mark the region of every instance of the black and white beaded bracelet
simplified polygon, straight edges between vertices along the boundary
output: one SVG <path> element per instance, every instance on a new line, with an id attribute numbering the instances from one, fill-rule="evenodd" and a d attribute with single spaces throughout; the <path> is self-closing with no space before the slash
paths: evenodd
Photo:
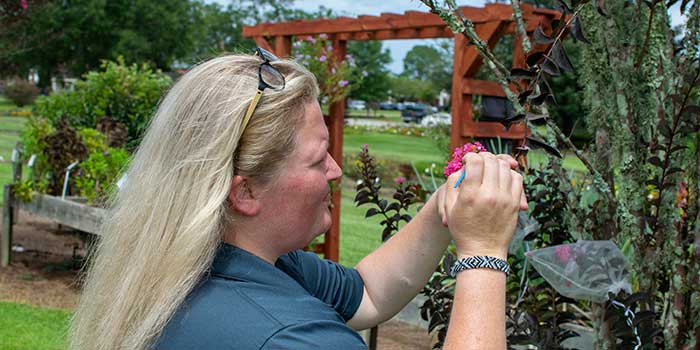
<path id="1" fill-rule="evenodd" d="M 458 259 L 452 266 L 450 270 L 450 276 L 455 277 L 457 273 L 463 270 L 469 269 L 482 268 L 486 268 L 498 270 L 508 274 L 510 270 L 510 267 L 507 261 L 499 258 L 488 256 L 472 256 L 464 258 Z"/>

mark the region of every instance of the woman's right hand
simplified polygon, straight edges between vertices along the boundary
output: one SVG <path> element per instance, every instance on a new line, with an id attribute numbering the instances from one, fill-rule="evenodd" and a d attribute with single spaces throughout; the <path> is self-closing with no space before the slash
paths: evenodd
<path id="1" fill-rule="evenodd" d="M 507 257 L 508 248 L 516 227 L 519 209 L 527 209 L 527 203 L 523 191 L 523 177 L 511 168 L 518 164 L 512 157 L 505 155 L 496 156 L 488 152 L 479 153 L 468 153 L 463 159 L 464 169 L 450 175 L 444 190 L 441 211 L 457 247 L 459 257 L 468 256 L 485 255 L 503 258 Z M 455 184 L 466 168 L 466 176 L 458 187 L 454 188 Z"/>

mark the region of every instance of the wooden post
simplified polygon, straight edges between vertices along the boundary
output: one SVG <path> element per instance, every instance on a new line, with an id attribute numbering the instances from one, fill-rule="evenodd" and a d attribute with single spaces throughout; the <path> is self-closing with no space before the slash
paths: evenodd
<path id="1" fill-rule="evenodd" d="M 17 142 L 15 149 L 16 155 L 16 159 L 13 159 L 13 173 L 12 177 L 13 179 L 13 183 L 18 183 L 22 181 L 22 165 L 23 146 L 21 142 Z M 12 218 L 13 220 L 19 218 L 19 211 L 15 206 Z"/>
<path id="2" fill-rule="evenodd" d="M 328 126 L 330 138 L 330 153 L 338 165 L 342 168 L 342 154 L 343 134 L 345 107 L 345 98 L 330 104 L 329 110 L 329 114 L 326 122 Z M 338 180 L 331 197 L 332 209 L 332 225 L 330 230 L 325 234 L 324 253 L 324 258 L 334 261 L 339 261 L 340 210 L 341 206 L 341 180 Z M 347 52 L 347 42 L 343 40 L 333 40 L 333 51 L 339 59 L 343 60 Z"/>
<path id="3" fill-rule="evenodd" d="M 0 264 L 3 268 L 7 266 L 11 263 L 12 245 L 12 240 L 13 204 L 14 198 L 12 191 L 13 185 L 8 184 L 4 186 L 3 198 L 4 200 L 2 214 L 2 231 L 0 234 L 0 253 L 1 259 Z"/>
<path id="4" fill-rule="evenodd" d="M 276 56 L 282 58 L 288 58 L 291 54 L 291 36 L 276 36 L 274 44 L 275 46 L 275 52 L 274 52 Z"/>

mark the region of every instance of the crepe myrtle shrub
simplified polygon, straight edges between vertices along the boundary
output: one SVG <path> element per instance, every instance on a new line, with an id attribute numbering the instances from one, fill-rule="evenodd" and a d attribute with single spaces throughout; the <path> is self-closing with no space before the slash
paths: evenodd
<path id="1" fill-rule="evenodd" d="M 349 94 L 354 85 L 360 82 L 367 73 L 358 69 L 352 56 L 347 54 L 343 57 L 339 57 L 333 50 L 332 42 L 328 40 L 328 34 L 321 34 L 315 37 L 312 36 L 300 37 L 293 43 L 292 50 L 292 56 L 301 64 L 311 71 L 317 78 L 321 92 L 320 99 L 327 98 L 327 102 L 330 104 L 340 100 Z"/>
<path id="2" fill-rule="evenodd" d="M 408 223 L 413 217 L 408 214 L 408 210 L 411 205 L 424 202 L 427 194 L 423 188 L 419 185 L 409 183 L 404 177 L 400 176 L 395 179 L 396 188 L 392 196 L 393 201 L 389 202 L 380 191 L 382 187 L 381 180 L 378 175 L 374 159 L 369 152 L 368 146 L 364 145 L 358 157 L 359 161 L 357 165 L 361 177 L 356 186 L 356 194 L 354 201 L 357 206 L 367 205 L 371 207 L 366 211 L 365 218 L 369 218 L 379 214 L 382 219 L 379 224 L 383 227 L 381 237 L 383 242 L 389 239 L 399 230 L 401 222 Z"/>

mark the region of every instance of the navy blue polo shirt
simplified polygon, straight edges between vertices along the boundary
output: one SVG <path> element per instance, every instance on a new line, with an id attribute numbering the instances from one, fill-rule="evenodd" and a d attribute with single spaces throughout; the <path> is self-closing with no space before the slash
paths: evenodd
<path id="1" fill-rule="evenodd" d="M 280 257 L 274 266 L 245 250 L 223 243 L 218 251 L 210 272 L 186 299 L 165 327 L 154 348 L 160 350 L 203 349 L 268 350 L 277 349 L 304 350 L 309 349 L 366 350 L 367 346 L 359 335 L 345 324 L 358 310 L 363 294 L 364 284 L 357 271 L 320 258 L 314 254 L 302 251 L 294 251 Z"/>

